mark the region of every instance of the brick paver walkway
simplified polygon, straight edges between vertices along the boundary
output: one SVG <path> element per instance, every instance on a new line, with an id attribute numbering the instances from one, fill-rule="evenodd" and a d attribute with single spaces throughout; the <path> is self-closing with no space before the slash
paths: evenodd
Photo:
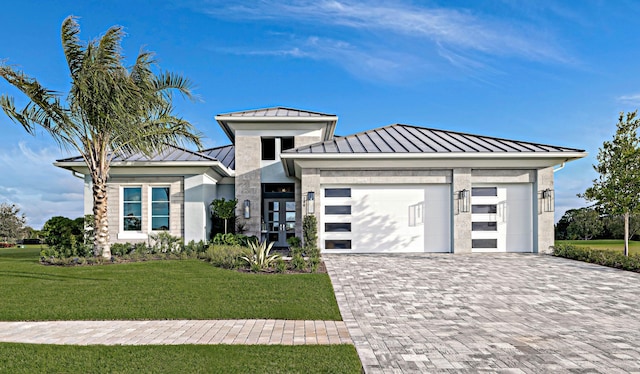
<path id="1" fill-rule="evenodd" d="M 246 345 L 265 344 L 297 345 L 308 344 L 353 344 L 343 321 L 304 321 L 282 320 L 162 320 L 160 321 L 60 321 L 38 322 L 0 322 L 0 342 L 47 344 L 100 345 L 167 345 L 190 344 L 242 344 Z"/>
<path id="2" fill-rule="evenodd" d="M 330 274 L 342 315 L 367 373 L 435 372 L 568 373 L 640 373 L 640 274 L 543 255 L 503 254 L 438 255 L 420 254 L 379 255 L 325 255 L 324 260 Z"/>

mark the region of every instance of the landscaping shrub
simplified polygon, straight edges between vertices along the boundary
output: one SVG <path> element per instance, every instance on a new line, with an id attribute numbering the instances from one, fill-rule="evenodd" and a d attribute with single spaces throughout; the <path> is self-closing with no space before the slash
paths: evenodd
<path id="1" fill-rule="evenodd" d="M 222 245 L 214 244 L 209 247 L 204 254 L 203 258 L 214 266 L 229 269 L 234 269 L 238 268 L 244 264 L 244 261 L 240 259 L 248 254 L 247 249 L 239 246 Z"/>
<path id="2" fill-rule="evenodd" d="M 582 261 L 629 271 L 640 272 L 640 255 L 623 256 L 625 255 L 619 251 L 605 250 L 601 250 L 589 248 L 579 247 L 569 244 L 560 244 L 553 248 L 553 255 L 555 256 Z"/>
<path id="3" fill-rule="evenodd" d="M 178 253 L 182 252 L 184 248 L 183 239 L 179 237 L 171 235 L 171 234 L 165 231 L 155 234 L 150 234 L 149 236 L 153 244 L 148 248 L 152 254 L 159 253 Z"/>
<path id="4" fill-rule="evenodd" d="M 247 262 L 250 266 L 252 271 L 260 271 L 270 267 L 281 256 L 277 254 L 269 254 L 275 242 L 268 243 L 264 240 L 262 243 L 254 242 L 249 242 L 249 247 L 251 250 L 251 254 L 242 257 L 243 260 Z"/>
<path id="5" fill-rule="evenodd" d="M 0 248 L 9 248 L 14 246 L 14 244 L 10 243 L 0 242 Z"/>
<path id="6" fill-rule="evenodd" d="M 258 238 L 255 236 L 248 236 L 241 234 L 235 234 L 231 233 L 225 234 L 219 233 L 214 236 L 213 241 L 212 239 L 213 244 L 220 245 L 240 246 L 249 248 L 250 242 L 259 242 Z"/>

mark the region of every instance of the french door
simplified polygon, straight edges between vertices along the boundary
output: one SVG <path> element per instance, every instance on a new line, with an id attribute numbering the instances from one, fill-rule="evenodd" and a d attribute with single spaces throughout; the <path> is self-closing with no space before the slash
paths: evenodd
<path id="1" fill-rule="evenodd" d="M 288 247 L 287 238 L 295 236 L 296 214 L 296 205 L 293 199 L 282 198 L 264 199 L 264 221 L 266 228 L 266 240 L 269 242 L 274 242 L 274 247 Z"/>

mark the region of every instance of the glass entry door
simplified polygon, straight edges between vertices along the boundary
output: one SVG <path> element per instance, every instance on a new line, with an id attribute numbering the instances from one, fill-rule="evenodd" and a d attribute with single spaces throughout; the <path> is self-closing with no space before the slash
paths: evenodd
<path id="1" fill-rule="evenodd" d="M 280 198 L 282 199 L 264 199 L 264 221 L 266 225 L 266 240 L 269 242 L 274 242 L 274 247 L 287 247 L 287 238 L 295 236 L 296 214 L 296 205 L 293 199 Z"/>

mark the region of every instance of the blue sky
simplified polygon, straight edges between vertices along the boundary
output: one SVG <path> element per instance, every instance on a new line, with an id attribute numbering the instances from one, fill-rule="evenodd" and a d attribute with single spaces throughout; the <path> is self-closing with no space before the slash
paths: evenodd
<path id="1" fill-rule="evenodd" d="M 133 60 L 141 47 L 155 52 L 161 68 L 183 74 L 195 82 L 198 102 L 176 100 L 177 113 L 194 124 L 205 136 L 206 147 L 229 144 L 212 117 L 218 113 L 280 105 L 339 115 L 337 134 L 345 135 L 393 123 L 402 123 L 586 149 L 590 157 L 571 163 L 556 174 L 556 220 L 567 209 L 586 205 L 576 194 L 584 191 L 596 176 L 592 168 L 599 146 L 613 135 L 619 112 L 635 110 L 640 104 L 640 18 L 640 2 L 619 0 L 614 3 L 606 1 L 378 1 L 270 0 L 246 2 L 218 1 L 27 1 L 4 2 L 0 19 L 4 32 L 0 58 L 39 79 L 46 87 L 64 92 L 69 88 L 69 77 L 60 44 L 60 25 L 67 15 L 79 16 L 82 40 L 97 38 L 112 25 L 125 26 L 124 53 Z M 55 168 L 51 162 L 67 155 L 43 133 L 32 138 L 0 112 L 0 127 L 4 142 L 0 150 L 0 202 L 17 203 L 27 215 L 29 224 L 38 229 L 51 215 L 82 216 L 82 182 L 67 171 Z M 14 95 L 18 104 L 26 101 L 4 81 L 0 81 L 0 92 Z"/>

